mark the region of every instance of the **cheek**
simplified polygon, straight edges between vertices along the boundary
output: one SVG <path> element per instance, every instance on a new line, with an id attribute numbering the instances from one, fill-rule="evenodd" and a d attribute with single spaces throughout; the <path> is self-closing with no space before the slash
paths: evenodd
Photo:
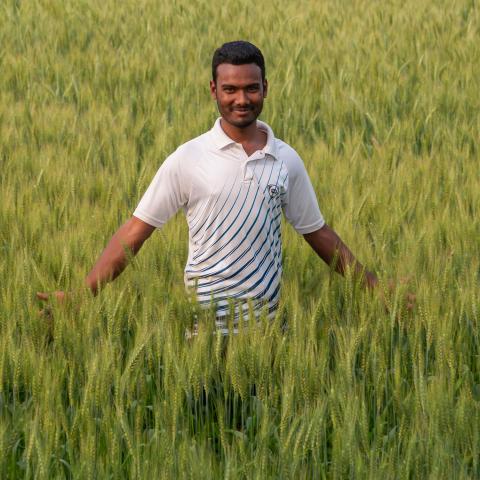
<path id="1" fill-rule="evenodd" d="M 260 95 L 256 97 L 253 100 L 254 103 L 258 105 L 264 104 L 263 103 L 264 97 Z"/>
<path id="2" fill-rule="evenodd" d="M 226 96 L 217 96 L 217 102 L 219 106 L 227 107 L 232 103 L 232 99 L 230 97 Z"/>
<path id="3" fill-rule="evenodd" d="M 227 104 L 224 99 L 220 98 L 217 97 L 217 103 L 219 107 L 225 107 Z"/>

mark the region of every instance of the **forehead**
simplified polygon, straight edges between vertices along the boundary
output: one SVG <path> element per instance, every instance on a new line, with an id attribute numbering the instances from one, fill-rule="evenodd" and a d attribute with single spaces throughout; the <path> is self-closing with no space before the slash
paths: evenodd
<path id="1" fill-rule="evenodd" d="M 238 85 L 257 83 L 262 83 L 262 76 L 260 67 L 254 63 L 240 65 L 236 65 L 225 63 L 218 65 L 216 70 L 217 76 L 217 83 L 223 84 Z"/>

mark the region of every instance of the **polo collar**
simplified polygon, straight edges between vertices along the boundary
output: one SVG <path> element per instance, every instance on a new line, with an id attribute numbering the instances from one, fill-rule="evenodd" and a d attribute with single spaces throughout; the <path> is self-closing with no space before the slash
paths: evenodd
<path id="1" fill-rule="evenodd" d="M 212 129 L 210 130 L 212 138 L 216 147 L 220 150 L 228 146 L 237 143 L 227 135 L 222 128 L 220 122 L 221 118 L 220 117 L 216 120 Z M 265 153 L 270 155 L 277 159 L 277 154 L 274 134 L 270 126 L 263 122 L 257 119 L 257 126 L 261 129 L 267 133 L 267 141 L 265 146 L 263 150 Z"/>

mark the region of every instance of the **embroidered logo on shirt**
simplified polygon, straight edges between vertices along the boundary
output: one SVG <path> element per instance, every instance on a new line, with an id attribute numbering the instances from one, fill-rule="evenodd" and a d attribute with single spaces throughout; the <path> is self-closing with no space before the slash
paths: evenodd
<path id="1" fill-rule="evenodd" d="M 271 184 L 267 186 L 269 194 L 271 198 L 277 198 L 280 192 L 279 187 L 276 185 Z"/>

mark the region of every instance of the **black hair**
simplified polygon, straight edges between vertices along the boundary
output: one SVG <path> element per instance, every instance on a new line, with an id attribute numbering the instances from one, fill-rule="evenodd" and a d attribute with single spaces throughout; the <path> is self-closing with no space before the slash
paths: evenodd
<path id="1" fill-rule="evenodd" d="M 234 65 L 241 65 L 253 63 L 260 67 L 262 76 L 262 80 L 265 80 L 265 64 L 263 55 L 257 47 L 251 43 L 246 41 L 234 41 L 225 43 L 215 51 L 212 60 L 212 79 L 216 82 L 217 74 L 217 66 L 223 63 L 226 63 Z"/>

